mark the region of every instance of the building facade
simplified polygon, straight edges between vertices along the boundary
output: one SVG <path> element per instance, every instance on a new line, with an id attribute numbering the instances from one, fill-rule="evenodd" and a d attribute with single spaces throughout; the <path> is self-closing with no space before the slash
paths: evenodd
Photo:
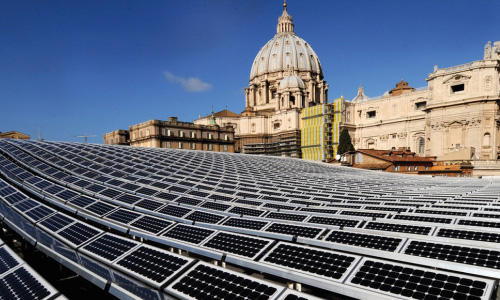
<path id="1" fill-rule="evenodd" d="M 419 155 L 436 156 L 438 160 L 497 160 L 500 153 L 500 75 L 500 42 L 486 44 L 483 59 L 462 65 L 440 69 L 436 66 L 426 79 L 428 83 L 426 87 L 415 89 L 402 81 L 392 90 L 377 98 L 370 98 L 365 95 L 362 86 L 353 101 L 346 101 L 343 114 L 344 126 L 349 130 L 355 149 L 408 149 L 415 152 Z"/>
<path id="2" fill-rule="evenodd" d="M 130 126 L 128 131 L 124 130 L 117 130 L 103 135 L 104 144 L 116 144 L 143 147 L 168 148 L 192 150 L 199 150 L 235 153 L 234 127 L 228 126 L 222 127 L 217 125 L 212 115 L 211 121 L 213 125 L 201 125 L 188 122 L 181 122 L 175 117 L 170 117 L 168 121 L 156 120 L 151 120 Z M 126 143 L 123 142 L 125 135 L 129 137 Z"/>
<path id="3" fill-rule="evenodd" d="M 8 132 L 0 132 L 0 138 L 18 139 L 30 139 L 30 136 L 22 133 L 20 132 L 14 131 L 10 131 Z"/>
<path id="4" fill-rule="evenodd" d="M 130 126 L 129 130 L 130 140 L 130 146 L 165 148 L 213 151 L 220 152 L 234 152 L 234 147 L 235 143 L 234 136 L 234 129 L 231 127 L 221 127 L 217 125 L 197 125 L 193 123 L 178 121 L 176 117 L 170 117 L 168 121 L 156 120 L 150 120 L 145 122 Z"/>
<path id="5" fill-rule="evenodd" d="M 104 133 L 103 138 L 104 144 L 115 145 L 130 145 L 129 139 L 129 131 L 127 130 L 119 129 L 105 134 Z"/>
<path id="6" fill-rule="evenodd" d="M 328 86 L 324 80 L 321 65 L 318 57 L 310 45 L 304 40 L 295 34 L 292 18 L 288 13 L 285 2 L 282 15 L 278 18 L 277 32 L 275 36 L 261 48 L 254 60 L 250 72 L 249 85 L 245 90 L 245 109 L 239 118 L 225 118 L 221 120 L 222 124 L 230 123 L 235 129 L 238 150 L 244 153 L 296 157 L 301 157 L 301 110 L 305 108 L 327 103 L 328 95 Z M 195 124 L 206 124 L 206 118 L 195 120 Z"/>

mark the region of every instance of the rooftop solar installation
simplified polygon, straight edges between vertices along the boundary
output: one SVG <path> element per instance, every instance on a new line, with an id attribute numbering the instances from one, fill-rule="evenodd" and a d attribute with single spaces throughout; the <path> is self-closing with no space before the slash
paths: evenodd
<path id="1" fill-rule="evenodd" d="M 68 143 L 0 140 L 0 215 L 4 225 L 48 256 L 105 291 L 120 298 L 141 299 L 319 299 L 328 297 L 367 299 L 490 299 L 495 295 L 500 275 L 500 195 L 500 179 L 464 179 L 423 177 L 364 171 L 291 159 L 207 152 Z M 10 297 L 14 278 L 27 293 L 24 298 L 55 298 L 62 297 L 26 264 L 4 251 L 0 242 L 0 287 L 0 298 Z"/>

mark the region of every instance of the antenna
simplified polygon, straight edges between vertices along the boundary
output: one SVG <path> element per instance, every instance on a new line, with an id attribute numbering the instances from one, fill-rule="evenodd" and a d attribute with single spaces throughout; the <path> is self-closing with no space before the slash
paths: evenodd
<path id="1" fill-rule="evenodd" d="M 90 137 L 96 137 L 96 135 L 89 135 L 83 134 L 85 135 L 76 136 L 74 137 L 83 138 L 83 143 L 85 144 L 87 143 L 87 139 Z"/>

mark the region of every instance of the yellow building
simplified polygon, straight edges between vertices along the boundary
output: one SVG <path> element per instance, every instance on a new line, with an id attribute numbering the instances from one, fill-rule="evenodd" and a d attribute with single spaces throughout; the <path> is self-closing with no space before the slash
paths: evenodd
<path id="1" fill-rule="evenodd" d="M 333 103 L 318 105 L 313 107 L 303 108 L 301 116 L 302 121 L 301 136 L 301 146 L 302 158 L 306 160 L 321 161 L 330 161 L 336 157 L 340 131 L 340 127 L 342 122 L 342 114 L 344 98 L 342 97 L 334 100 Z"/>

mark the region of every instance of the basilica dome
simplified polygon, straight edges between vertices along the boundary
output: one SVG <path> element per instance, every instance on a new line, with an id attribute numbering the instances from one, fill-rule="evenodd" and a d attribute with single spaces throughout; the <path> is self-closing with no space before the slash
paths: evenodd
<path id="1" fill-rule="evenodd" d="M 282 79 L 280 83 L 279 88 L 281 90 L 298 88 L 302 88 L 302 90 L 305 86 L 304 83 L 301 78 L 295 75 L 289 75 Z"/>
<path id="2" fill-rule="evenodd" d="M 300 72 L 310 72 L 315 75 L 319 75 L 322 80 L 323 76 L 320 62 L 318 57 L 310 45 L 301 38 L 296 35 L 294 31 L 294 25 L 292 21 L 292 17 L 288 14 L 285 5 L 283 13 L 279 20 L 277 30 L 277 34 L 261 48 L 254 61 L 251 69 L 250 80 L 261 75 L 276 72 L 285 71 L 291 68 Z"/>

